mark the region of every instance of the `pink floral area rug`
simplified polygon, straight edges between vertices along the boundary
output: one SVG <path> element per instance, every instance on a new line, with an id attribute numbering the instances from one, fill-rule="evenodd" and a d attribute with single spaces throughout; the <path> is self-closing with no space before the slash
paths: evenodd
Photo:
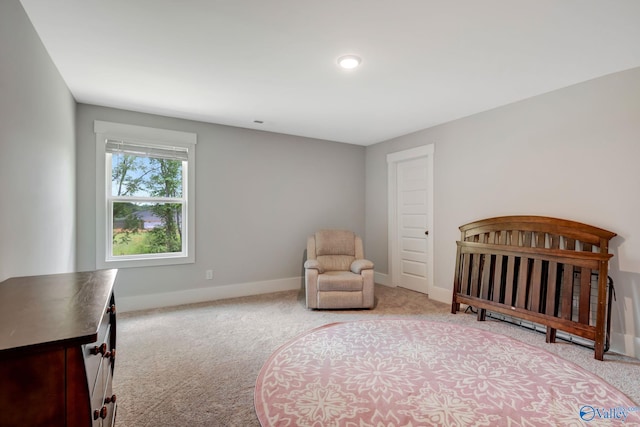
<path id="1" fill-rule="evenodd" d="M 548 352 L 504 336 L 473 328 L 444 323 L 399 319 L 384 319 L 329 324 L 303 334 L 277 350 L 260 370 L 255 389 L 255 410 L 262 426 L 318 427 L 481 426 L 621 426 L 640 425 L 640 409 L 625 395 L 593 374 Z"/>

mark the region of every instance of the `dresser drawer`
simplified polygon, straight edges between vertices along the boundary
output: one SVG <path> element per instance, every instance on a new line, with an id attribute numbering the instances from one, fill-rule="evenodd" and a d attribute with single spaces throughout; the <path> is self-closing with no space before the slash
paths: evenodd
<path id="1" fill-rule="evenodd" d="M 87 380 L 91 396 L 91 413 L 93 422 L 92 427 L 104 427 L 112 425 L 115 413 L 115 398 L 112 394 L 111 383 L 115 353 L 113 346 L 115 342 L 115 330 L 116 320 L 114 300 L 112 295 L 109 307 L 104 314 L 98 332 L 98 341 L 85 346 L 85 366 L 87 374 Z"/>
<path id="2" fill-rule="evenodd" d="M 97 368 L 96 377 L 93 387 L 90 387 L 91 399 L 91 413 L 93 422 L 92 427 L 102 427 L 104 417 L 106 417 L 106 409 L 103 409 L 104 404 L 104 374 L 103 376 L 104 363 L 100 358 Z"/>
<path id="3" fill-rule="evenodd" d="M 102 338 L 103 339 L 84 346 L 84 351 L 85 365 L 87 376 L 87 380 L 90 391 L 91 390 L 99 374 L 98 371 L 103 359 L 111 359 L 113 352 L 112 354 L 110 335 L 110 325 L 107 324 L 105 334 Z"/>
<path id="4" fill-rule="evenodd" d="M 98 338 L 96 342 L 84 346 L 85 364 L 87 373 L 87 377 L 90 389 L 91 389 L 97 374 L 98 365 L 102 357 L 113 357 L 113 345 L 115 345 L 115 322 L 116 324 L 114 297 L 113 294 L 110 298 L 108 307 L 103 314 L 97 334 Z"/>
<path id="5" fill-rule="evenodd" d="M 112 359 L 105 357 L 101 361 L 98 367 L 97 377 L 94 386 L 91 390 L 91 407 L 93 423 L 92 427 L 106 427 L 112 425 L 115 417 L 116 397 L 112 392 Z"/>
<path id="6" fill-rule="evenodd" d="M 112 393 L 112 376 L 111 363 L 105 365 L 104 374 L 105 372 L 105 397 L 103 403 L 107 410 L 107 415 L 103 421 L 103 427 L 112 427 L 115 422 L 116 410 L 117 405 L 116 398 L 115 394 Z"/>

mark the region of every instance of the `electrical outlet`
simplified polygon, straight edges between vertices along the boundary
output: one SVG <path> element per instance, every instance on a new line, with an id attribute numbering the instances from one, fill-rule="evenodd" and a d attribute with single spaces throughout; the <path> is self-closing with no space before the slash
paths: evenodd
<path id="1" fill-rule="evenodd" d="M 206 270 L 206 279 L 208 280 L 212 280 L 213 278 L 213 270 Z"/>

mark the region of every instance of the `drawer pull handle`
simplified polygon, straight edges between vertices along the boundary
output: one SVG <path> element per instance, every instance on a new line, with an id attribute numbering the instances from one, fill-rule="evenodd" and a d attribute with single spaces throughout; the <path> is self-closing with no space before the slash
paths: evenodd
<path id="1" fill-rule="evenodd" d="M 105 353 L 104 353 L 103 357 L 106 358 L 111 359 L 109 360 L 114 361 L 116 356 L 116 350 L 114 349 L 110 351 L 108 351 Z"/>
<path id="2" fill-rule="evenodd" d="M 116 306 L 117 305 L 113 304 L 111 306 L 107 308 L 107 313 L 114 314 L 116 313 Z"/>
<path id="3" fill-rule="evenodd" d="M 105 404 L 114 403 L 115 403 L 117 398 L 115 394 L 114 393 L 111 397 L 107 396 L 105 399 Z"/>
<path id="4" fill-rule="evenodd" d="M 104 355 L 107 351 L 107 345 L 106 343 L 102 343 L 100 346 L 96 346 L 92 349 L 90 351 L 91 354 L 95 355 L 100 354 Z"/>
<path id="5" fill-rule="evenodd" d="M 94 410 L 93 419 L 96 420 L 99 418 L 105 419 L 106 418 L 108 414 L 108 410 L 106 406 L 103 406 L 99 411 L 98 409 Z"/>

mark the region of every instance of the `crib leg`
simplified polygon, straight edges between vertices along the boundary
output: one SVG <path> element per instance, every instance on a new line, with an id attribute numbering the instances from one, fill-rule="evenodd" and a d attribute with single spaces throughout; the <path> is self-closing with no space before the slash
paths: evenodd
<path id="1" fill-rule="evenodd" d="M 486 309 L 478 309 L 477 318 L 478 321 L 484 321 L 486 317 Z"/>
<path id="2" fill-rule="evenodd" d="M 546 342 L 549 343 L 555 343 L 556 337 L 556 329 L 554 328 L 547 327 L 546 334 Z"/>

